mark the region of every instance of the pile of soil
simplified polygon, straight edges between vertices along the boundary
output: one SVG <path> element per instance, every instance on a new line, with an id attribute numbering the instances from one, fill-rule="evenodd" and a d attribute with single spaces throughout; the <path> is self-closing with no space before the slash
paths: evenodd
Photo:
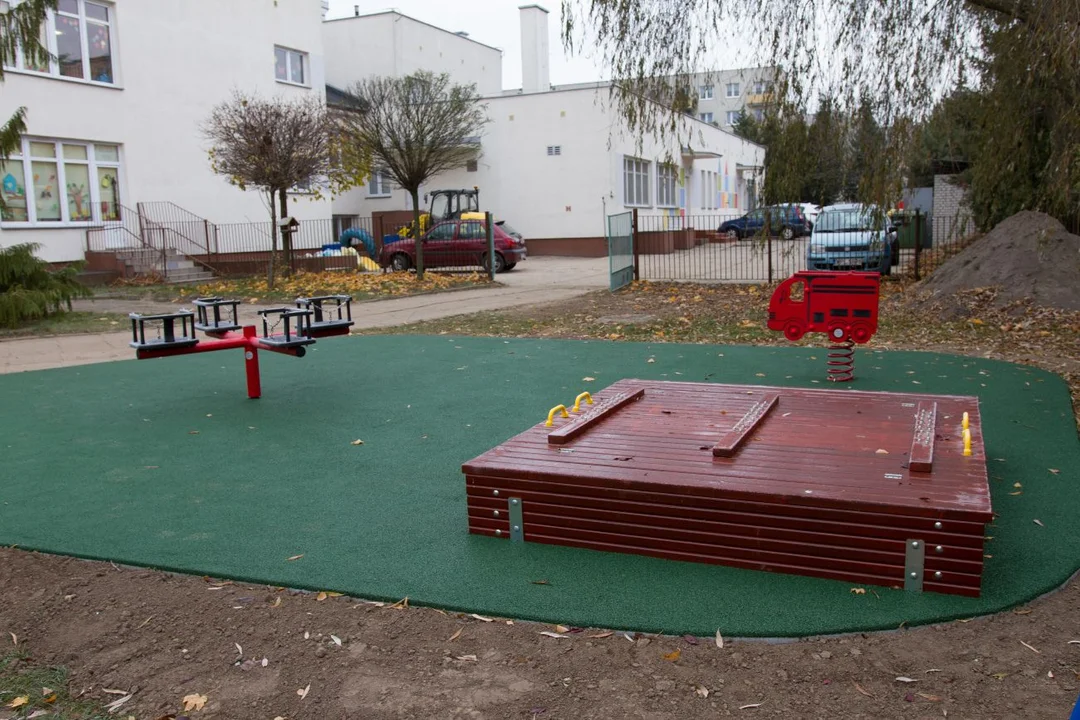
<path id="1" fill-rule="evenodd" d="M 944 263 L 920 286 L 924 301 L 937 305 L 947 304 L 954 295 L 981 288 L 996 288 L 995 301 L 1001 307 L 1015 302 L 1028 301 L 1039 306 L 1064 310 L 1080 310 L 1080 236 L 1069 233 L 1059 221 L 1043 213 L 1024 210 L 1003 221 L 985 236 Z"/>

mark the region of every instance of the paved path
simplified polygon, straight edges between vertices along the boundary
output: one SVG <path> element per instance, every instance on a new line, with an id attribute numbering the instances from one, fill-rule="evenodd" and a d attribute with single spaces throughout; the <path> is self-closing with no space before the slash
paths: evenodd
<path id="1" fill-rule="evenodd" d="M 608 286 L 608 258 L 591 259 L 540 257 L 529 259 L 515 270 L 497 277 L 504 287 L 458 291 L 359 303 L 352 309 L 356 327 L 362 329 L 387 327 L 494 309 L 564 300 Z M 0 341 L 0 374 L 133 358 L 129 331 Z M 74 308 L 85 311 L 159 313 L 172 311 L 184 305 L 164 302 L 100 299 L 77 301 Z M 271 306 L 240 305 L 240 320 L 244 323 L 256 323 L 258 309 Z"/>

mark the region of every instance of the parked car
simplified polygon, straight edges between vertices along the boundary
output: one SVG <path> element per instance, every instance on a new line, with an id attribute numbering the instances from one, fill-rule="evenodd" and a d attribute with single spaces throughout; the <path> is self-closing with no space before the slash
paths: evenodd
<path id="1" fill-rule="evenodd" d="M 425 269 L 476 266 L 488 267 L 488 250 L 485 223 L 479 220 L 447 220 L 434 225 L 423 238 L 424 263 Z M 513 236 L 499 223 L 494 223 L 494 242 L 495 250 L 494 267 L 496 273 L 511 270 L 528 256 L 525 241 L 515 232 Z M 395 271 L 406 271 L 416 266 L 416 248 L 414 239 L 408 238 L 384 244 L 380 252 L 379 263 L 382 268 L 389 268 Z"/>
<path id="2" fill-rule="evenodd" d="M 896 268 L 899 264 L 900 245 L 899 238 L 899 223 L 891 211 L 887 212 L 881 210 L 879 206 L 873 205 L 866 205 L 859 203 L 839 203 L 823 207 L 821 211 L 832 210 L 842 210 L 867 211 L 876 217 L 883 216 L 887 234 L 889 234 L 891 254 L 891 265 Z"/>
<path id="3" fill-rule="evenodd" d="M 822 206 L 811 203 L 801 203 L 800 207 L 805 218 L 806 218 L 808 227 L 812 230 L 813 225 L 822 211 Z"/>
<path id="4" fill-rule="evenodd" d="M 891 274 L 895 237 L 883 214 L 874 212 L 873 207 L 854 204 L 848 204 L 841 206 L 831 206 L 824 209 L 814 226 L 807 252 L 807 269 L 812 270 L 854 270 L 877 271 L 884 275 Z"/>
<path id="5" fill-rule="evenodd" d="M 735 239 L 745 238 L 764 232 L 766 213 L 770 213 L 769 220 L 770 233 L 783 239 L 788 240 L 809 234 L 808 224 L 800 206 L 792 204 L 765 207 L 752 211 L 741 217 L 723 222 L 719 227 L 719 233 Z"/>

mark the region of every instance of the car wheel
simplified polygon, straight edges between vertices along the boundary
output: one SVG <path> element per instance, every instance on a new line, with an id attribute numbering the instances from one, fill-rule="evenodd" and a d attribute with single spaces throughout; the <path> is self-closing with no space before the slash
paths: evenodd
<path id="1" fill-rule="evenodd" d="M 495 253 L 494 272 L 497 274 L 504 272 L 507 268 L 507 264 L 503 255 L 497 252 Z M 487 254 L 485 254 L 482 260 L 482 266 L 486 271 L 490 271 L 490 268 Z"/>
<path id="2" fill-rule="evenodd" d="M 734 229 L 730 229 L 723 235 L 727 239 L 733 241 L 739 240 L 740 238 L 738 230 Z"/>
<path id="3" fill-rule="evenodd" d="M 392 270 L 396 272 L 404 272 L 409 270 L 412 264 L 410 259 L 405 253 L 397 253 L 392 256 L 390 265 Z"/>
<path id="4" fill-rule="evenodd" d="M 784 328 L 784 337 L 790 341 L 798 341 L 804 334 L 802 325 L 795 322 L 789 322 Z"/>
<path id="5" fill-rule="evenodd" d="M 512 270 L 516 267 L 517 263 L 515 262 L 506 264 L 504 271 L 508 271 Z"/>
<path id="6" fill-rule="evenodd" d="M 794 237 L 794 230 L 790 226 L 786 226 L 781 230 L 780 237 L 784 240 L 792 240 Z"/>

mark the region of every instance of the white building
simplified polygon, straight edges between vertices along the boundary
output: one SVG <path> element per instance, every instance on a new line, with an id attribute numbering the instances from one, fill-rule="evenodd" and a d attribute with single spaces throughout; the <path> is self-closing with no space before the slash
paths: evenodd
<path id="1" fill-rule="evenodd" d="M 235 88 L 268 96 L 325 93 L 321 0 L 59 0 L 58 12 L 50 13 L 44 35 L 58 61 L 42 67 L 29 67 L 22 58 L 5 70 L 5 82 L 0 87 L 0 117 L 6 119 L 20 106 L 28 107 L 27 132 L 20 155 L 0 169 L 0 184 L 8 209 L 0 224 L 0 246 L 32 241 L 43 244 L 42 257 L 55 262 L 82 259 L 88 226 L 129 221 L 124 210 L 139 203 L 168 202 L 196 216 L 220 223 L 265 220 L 269 212 L 258 192 L 242 192 L 211 171 L 200 127 L 213 105 L 227 99 Z M 292 205 L 298 218 L 330 218 L 329 202 L 300 197 Z"/>
<path id="2" fill-rule="evenodd" d="M 523 89 L 486 94 L 483 98 L 489 119 L 481 139 L 482 155 L 477 162 L 433 180 L 427 189 L 480 187 L 480 205 L 524 234 L 532 254 L 605 255 L 605 216 L 637 207 L 639 214 L 670 217 L 672 226 L 686 226 L 689 216 L 704 216 L 701 229 L 714 229 L 714 216 L 740 214 L 753 206 L 755 174 L 763 163 L 764 149 L 713 125 L 687 118 L 680 134 L 693 140 L 684 148 L 676 141 L 659 143 L 645 137 L 640 146 L 613 105 L 609 85 L 596 83 L 552 88 L 548 73 L 548 12 L 537 5 L 522 6 Z M 375 214 L 409 208 L 407 194 L 376 173 L 367 187 L 349 192 L 333 201 L 334 216 Z M 355 62 L 354 41 L 351 36 L 326 41 L 328 74 L 344 86 L 365 77 L 366 65 Z M 441 41 L 443 57 L 457 58 L 472 51 L 470 40 L 394 14 L 409 29 L 412 46 L 428 48 Z M 365 37 L 364 22 L 386 22 L 382 16 L 364 16 L 326 23 L 337 32 Z M 459 70 L 456 82 L 475 82 L 480 88 L 491 66 L 473 64 L 470 71 L 455 60 L 449 64 Z M 433 53 L 426 62 L 415 61 L 411 69 L 444 70 Z M 387 56 L 381 62 L 394 66 L 403 60 Z"/>
<path id="3" fill-rule="evenodd" d="M 749 113 L 759 120 L 763 119 L 765 110 L 770 102 L 777 69 L 768 67 L 757 67 L 699 73 L 691 77 L 689 91 L 696 103 L 695 114 L 702 122 L 713 123 L 730 130 L 742 114 Z"/>

